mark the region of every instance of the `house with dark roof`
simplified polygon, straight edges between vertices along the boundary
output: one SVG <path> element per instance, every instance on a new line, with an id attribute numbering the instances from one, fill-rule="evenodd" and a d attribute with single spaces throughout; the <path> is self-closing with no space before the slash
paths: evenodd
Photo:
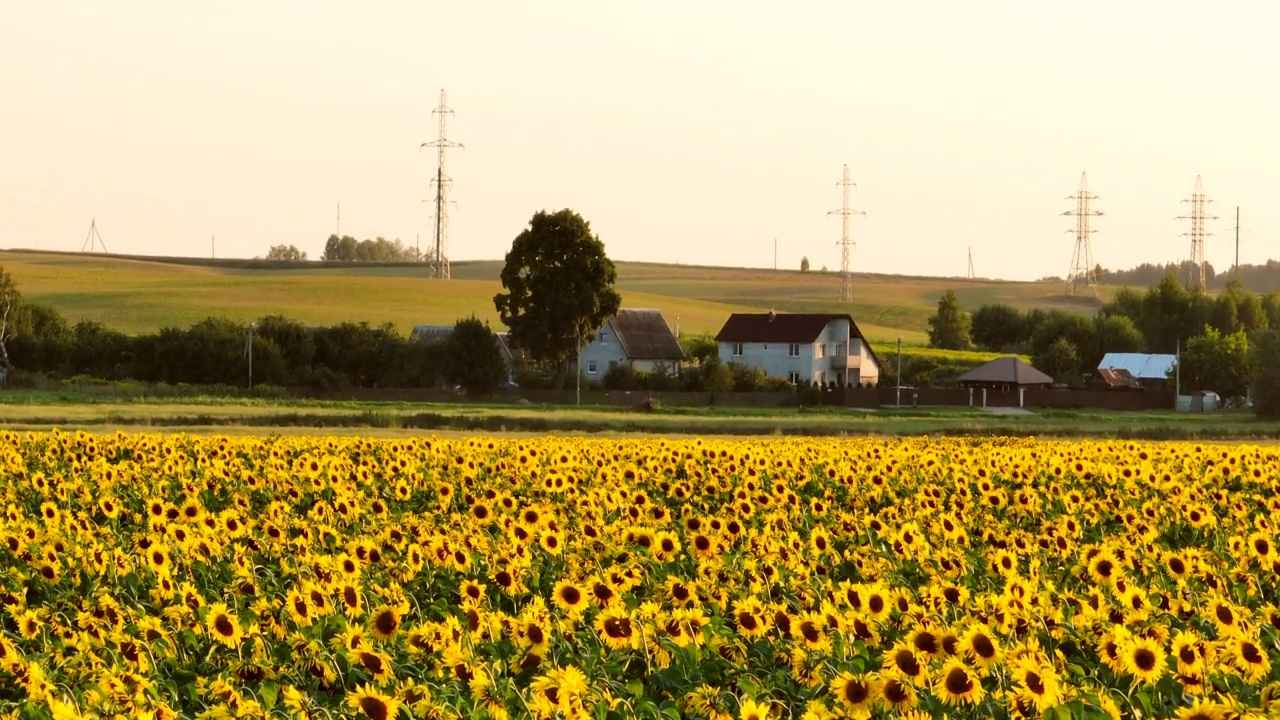
<path id="1" fill-rule="evenodd" d="M 1010 356 L 995 359 L 960 376 L 957 381 L 962 387 L 1007 392 L 1015 391 L 1020 388 L 1031 389 L 1047 389 L 1053 384 L 1053 378 L 1017 357 Z"/>
<path id="2" fill-rule="evenodd" d="M 623 308 L 601 328 L 595 334 L 590 343 L 584 346 L 580 356 L 583 373 L 588 380 L 601 381 L 610 368 L 620 364 L 626 364 L 638 371 L 650 373 L 658 372 L 676 374 L 685 355 L 677 339 L 660 310 L 644 308 Z"/>
<path id="3" fill-rule="evenodd" d="M 851 316 L 846 314 L 770 313 L 736 313 L 732 314 L 716 337 L 721 361 L 762 369 L 768 376 L 789 378 L 793 383 L 806 382 L 838 387 L 877 385 L 880 374 L 880 362 Z"/>

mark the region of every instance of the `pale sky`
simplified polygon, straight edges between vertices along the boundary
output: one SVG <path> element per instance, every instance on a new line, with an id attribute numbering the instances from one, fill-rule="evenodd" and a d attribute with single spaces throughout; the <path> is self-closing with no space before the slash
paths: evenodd
<path id="1" fill-rule="evenodd" d="M 437 132 L 430 113 L 444 87 L 455 111 L 450 135 L 467 148 L 449 155 L 453 187 L 451 258 L 500 259 L 535 210 L 570 207 L 587 217 L 614 259 L 772 267 L 775 236 L 781 267 L 839 265 L 839 176 L 845 162 L 857 182 L 854 271 L 962 276 L 971 245 L 978 275 L 1023 279 L 1067 273 L 1073 242 L 1065 212 L 1083 170 L 1099 198 L 1093 254 L 1106 268 L 1178 260 L 1188 255 L 1182 203 L 1200 174 L 1218 215 L 1206 257 L 1221 269 L 1231 264 L 1234 206 L 1244 208 L 1243 262 L 1262 262 L 1272 254 L 1280 222 L 1280 45 L 1276 40 L 1280 6 L 1263 2 L 667 2 L 261 2 L 49 2 L 6 2 L 0 49 L 0 246 L 80 250 L 93 217 L 111 252 L 208 256 L 214 234 L 219 257 L 253 257 L 276 243 L 293 243 L 318 257 L 341 202 L 342 234 L 429 241 L 434 152 L 418 148 Z"/>

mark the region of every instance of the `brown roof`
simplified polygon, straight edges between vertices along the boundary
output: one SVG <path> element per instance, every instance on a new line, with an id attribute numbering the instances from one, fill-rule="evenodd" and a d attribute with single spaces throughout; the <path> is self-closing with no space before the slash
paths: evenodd
<path id="1" fill-rule="evenodd" d="M 995 359 L 964 374 L 956 380 L 960 383 L 1004 383 L 1022 385 L 1050 384 L 1054 381 L 1051 377 L 1017 357 L 1005 357 Z"/>
<path id="2" fill-rule="evenodd" d="M 715 338 L 719 342 L 750 342 L 805 343 L 814 342 L 832 319 L 838 317 L 845 317 L 852 321 L 849 316 L 824 314 L 758 313 L 733 313 Z"/>
<path id="3" fill-rule="evenodd" d="M 1142 389 L 1140 384 L 1127 369 L 1121 368 L 1098 368 L 1097 374 L 1109 387 Z"/>
<path id="4" fill-rule="evenodd" d="M 677 339 L 671 330 L 661 312 L 655 309 L 633 309 L 629 308 L 620 310 L 610 322 L 626 355 L 631 359 L 674 360 L 683 360 L 685 355 Z"/>

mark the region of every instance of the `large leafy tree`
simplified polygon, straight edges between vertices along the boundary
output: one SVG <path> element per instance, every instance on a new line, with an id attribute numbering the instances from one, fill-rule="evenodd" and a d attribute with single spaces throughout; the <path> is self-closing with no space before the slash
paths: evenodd
<path id="1" fill-rule="evenodd" d="M 472 316 L 456 322 L 453 331 L 444 344 L 444 373 L 447 380 L 462 387 L 471 396 L 493 392 L 504 379 L 505 367 L 497 337 L 487 324 Z"/>
<path id="2" fill-rule="evenodd" d="M 970 338 L 971 320 L 970 314 L 962 309 L 953 290 L 947 290 L 939 300 L 936 314 L 928 319 L 928 330 L 930 345 L 935 348 L 960 350 L 969 348 L 971 342 Z"/>
<path id="3" fill-rule="evenodd" d="M 972 316 L 972 339 L 982 349 L 994 352 L 1007 351 L 1024 341 L 1025 322 L 1022 313 L 1015 308 L 1000 303 L 982 305 Z"/>
<path id="4" fill-rule="evenodd" d="M 272 245 L 265 257 L 268 261 L 295 262 L 305 261 L 307 258 L 307 253 L 292 245 L 278 244 L 280 245 Z"/>
<path id="5" fill-rule="evenodd" d="M 616 269 L 606 255 L 603 243 L 592 233 L 588 222 L 575 212 L 565 209 L 552 213 L 540 211 L 531 218 L 529 225 L 515 240 L 506 257 L 501 279 L 504 290 L 493 299 L 501 320 L 510 329 L 511 339 L 535 361 L 556 363 L 556 388 L 563 387 L 568 361 L 619 308 L 621 300 L 614 288 Z"/>
<path id="6" fill-rule="evenodd" d="M 1258 333 L 1251 342 L 1251 362 L 1254 410 L 1259 417 L 1272 418 L 1280 418 L 1280 330 L 1272 329 Z"/>
<path id="7" fill-rule="evenodd" d="M 1251 370 L 1248 340 L 1242 331 L 1223 336 L 1214 327 L 1206 327 L 1204 333 L 1188 341 L 1180 356 L 1180 380 L 1183 388 L 1192 391 L 1211 390 L 1226 398 L 1241 397 L 1247 392 L 1251 374 Z"/>

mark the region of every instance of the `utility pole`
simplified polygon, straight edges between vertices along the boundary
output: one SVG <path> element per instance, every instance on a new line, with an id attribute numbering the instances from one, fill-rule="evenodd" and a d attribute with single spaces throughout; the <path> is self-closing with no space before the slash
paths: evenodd
<path id="1" fill-rule="evenodd" d="M 581 386 L 582 370 L 581 363 L 583 348 L 581 338 L 578 346 L 577 360 L 575 364 L 576 378 L 576 405 L 581 406 Z"/>
<path id="2" fill-rule="evenodd" d="M 82 252 L 94 253 L 97 246 L 101 246 L 103 255 L 108 253 L 105 243 L 96 227 L 96 219 L 91 219 L 91 225 L 84 243 L 82 246 Z"/>
<path id="3" fill-rule="evenodd" d="M 851 208 L 851 189 L 857 185 L 851 181 L 847 163 L 842 170 L 842 178 L 838 184 L 842 189 L 842 209 L 830 211 L 828 215 L 840 215 L 842 219 L 842 236 L 838 244 L 841 246 L 841 300 L 846 303 L 852 301 L 852 282 L 850 264 L 850 249 L 854 244 L 850 234 L 850 218 L 854 215 L 866 215 L 862 212 Z"/>
<path id="4" fill-rule="evenodd" d="M 1193 279 L 1193 283 L 1197 289 L 1204 290 L 1206 286 L 1206 267 L 1204 255 L 1204 248 L 1205 238 L 1214 235 L 1205 230 L 1205 221 L 1219 218 L 1207 214 L 1207 204 L 1214 201 L 1207 198 L 1203 189 L 1201 177 L 1197 176 L 1195 186 L 1191 197 L 1182 201 L 1190 205 L 1190 214 L 1181 216 L 1176 219 L 1191 220 L 1191 230 L 1182 236 L 1191 238 L 1191 262 L 1193 266 L 1193 272 L 1197 273 L 1199 277 Z"/>
<path id="5" fill-rule="evenodd" d="M 1176 339 L 1175 362 L 1175 411 L 1178 410 L 1179 399 L 1181 395 L 1180 388 L 1180 338 Z"/>
<path id="6" fill-rule="evenodd" d="M 1233 268 L 1234 277 L 1238 280 L 1239 274 L 1239 255 L 1240 233 L 1240 209 L 1237 205 L 1236 210 L 1235 235 L 1235 262 Z"/>
<path id="7" fill-rule="evenodd" d="M 897 341 L 897 370 L 895 402 L 896 407 L 901 408 L 901 369 L 902 365 L 901 342 L 900 337 Z"/>
<path id="8" fill-rule="evenodd" d="M 968 266 L 967 275 L 968 279 L 975 279 L 975 274 L 973 262 L 972 257 L 972 251 L 970 246 L 968 249 Z"/>
<path id="9" fill-rule="evenodd" d="M 1104 214 L 1091 208 L 1091 202 L 1098 197 L 1089 194 L 1086 174 L 1082 172 L 1080 183 L 1077 192 L 1066 198 L 1076 202 L 1075 209 L 1063 213 L 1062 215 L 1076 217 L 1076 227 L 1066 232 L 1074 232 L 1076 239 L 1072 261 L 1066 284 L 1068 294 L 1074 295 L 1078 287 L 1084 286 L 1096 297 L 1098 292 L 1095 268 L 1091 252 L 1090 236 L 1097 231 L 1091 228 L 1090 219 Z"/>
<path id="10" fill-rule="evenodd" d="M 435 147 L 437 151 L 437 172 L 433 181 L 436 191 L 435 199 L 433 276 L 437 279 L 448 279 L 452 276 L 447 253 L 448 220 L 447 216 L 448 192 L 452 184 L 445 172 L 446 150 L 450 148 L 463 148 L 462 144 L 447 139 L 447 119 L 454 111 L 448 107 L 446 91 L 440 90 L 439 106 L 431 113 L 437 116 L 438 124 L 438 135 L 435 141 L 423 143 L 420 147 Z"/>
<path id="11" fill-rule="evenodd" d="M 253 335 L 256 325 L 256 321 L 249 324 L 246 348 L 246 353 L 248 360 L 248 388 L 252 391 L 253 381 L 252 363 L 253 357 Z"/>
<path id="12" fill-rule="evenodd" d="M 340 224 L 341 222 L 341 214 L 340 197 L 337 202 L 336 218 L 335 231 L 335 237 L 341 238 Z"/>

